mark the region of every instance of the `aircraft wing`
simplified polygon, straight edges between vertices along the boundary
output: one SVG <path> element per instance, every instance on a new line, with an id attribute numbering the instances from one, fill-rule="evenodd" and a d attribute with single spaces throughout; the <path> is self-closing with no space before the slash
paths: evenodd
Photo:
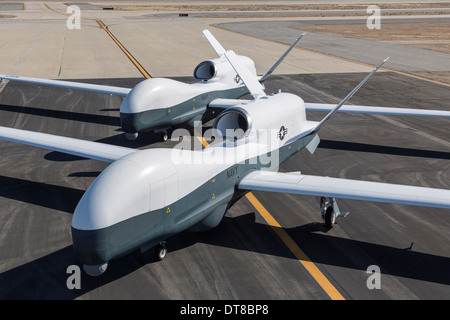
<path id="1" fill-rule="evenodd" d="M 344 105 L 336 112 L 356 113 L 377 114 L 398 115 L 419 116 L 442 117 L 450 117 L 450 111 L 438 110 L 415 109 L 405 108 L 395 108 L 387 107 L 371 106 L 349 105 Z M 336 105 L 334 104 L 308 103 L 305 102 L 305 107 L 307 111 L 321 111 L 328 112 L 334 109 Z"/>
<path id="2" fill-rule="evenodd" d="M 0 73 L 0 79 L 7 79 L 5 80 L 24 82 L 54 86 L 62 87 L 66 88 L 83 90 L 118 95 L 125 96 L 132 90 L 129 88 L 118 87 L 112 86 L 100 85 L 84 83 L 65 81 L 59 80 L 55 80 L 36 78 L 18 76 L 2 75 Z"/>
<path id="3" fill-rule="evenodd" d="M 94 142 L 71 138 L 36 132 L 4 127 L 0 127 L 0 139 L 16 142 L 51 150 L 102 161 L 110 163 L 126 155 L 138 151 L 135 149 Z"/>
<path id="4" fill-rule="evenodd" d="M 315 196 L 341 198 L 412 205 L 421 206 L 444 208 L 450 209 L 450 190 L 394 184 L 335 178 L 307 175 L 303 175 L 299 173 L 284 173 L 274 172 L 254 171 L 245 176 L 238 184 L 238 189 L 288 193 Z"/>

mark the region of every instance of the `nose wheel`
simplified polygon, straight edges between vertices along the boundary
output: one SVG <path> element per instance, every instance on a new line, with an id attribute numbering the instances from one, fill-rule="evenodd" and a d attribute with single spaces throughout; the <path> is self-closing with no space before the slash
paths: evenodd
<path id="1" fill-rule="evenodd" d="M 138 133 L 137 132 L 133 133 L 130 133 L 126 132 L 125 135 L 126 139 L 132 141 L 137 139 L 138 135 Z"/>
<path id="2" fill-rule="evenodd" d="M 95 277 L 99 276 L 105 272 L 107 268 L 108 264 L 109 263 L 103 263 L 105 264 L 95 265 L 83 265 L 83 270 L 90 276 Z"/>
<path id="3" fill-rule="evenodd" d="M 155 134 L 159 134 L 160 136 L 161 141 L 165 142 L 166 141 L 170 139 L 173 132 L 173 128 L 169 127 L 168 128 L 155 130 L 154 132 Z"/>
<path id="4" fill-rule="evenodd" d="M 159 243 L 157 247 L 156 248 L 156 258 L 161 261 L 162 260 L 164 259 L 167 254 L 167 250 L 166 243 L 165 241 L 160 243 Z"/>

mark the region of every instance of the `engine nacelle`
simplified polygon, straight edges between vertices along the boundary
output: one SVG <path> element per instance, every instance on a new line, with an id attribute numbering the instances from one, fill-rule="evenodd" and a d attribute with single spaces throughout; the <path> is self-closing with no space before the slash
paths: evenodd
<path id="1" fill-rule="evenodd" d="M 200 80 L 207 81 L 209 80 L 214 81 L 220 81 L 228 83 L 234 83 L 238 84 L 240 80 L 235 71 L 230 64 L 226 58 L 227 57 L 222 56 L 222 57 L 204 61 L 197 65 L 195 69 L 193 74 L 195 78 Z M 248 69 L 252 74 L 256 76 L 256 69 L 253 60 L 245 56 L 238 56 L 241 61 Z"/>
<path id="2" fill-rule="evenodd" d="M 224 139 L 237 141 L 244 138 L 259 137 L 263 134 L 267 134 L 267 138 L 271 141 L 278 141 L 281 146 L 284 143 L 301 132 L 302 127 L 306 120 L 306 115 L 304 101 L 299 97 L 295 95 L 286 93 L 280 93 L 275 95 L 265 97 L 229 108 L 223 111 L 216 119 L 213 125 L 214 129 L 218 130 Z"/>

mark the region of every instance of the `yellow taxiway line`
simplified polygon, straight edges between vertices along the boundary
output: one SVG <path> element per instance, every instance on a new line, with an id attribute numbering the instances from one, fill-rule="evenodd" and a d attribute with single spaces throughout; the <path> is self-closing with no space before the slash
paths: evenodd
<path id="1" fill-rule="evenodd" d="M 152 77 L 150 75 L 143 67 L 131 54 L 117 39 L 109 30 L 107 26 L 100 20 L 95 20 L 99 25 L 101 29 L 105 30 L 111 38 L 131 61 L 137 68 L 141 73 L 142 75 L 148 79 Z"/>
<path id="2" fill-rule="evenodd" d="M 95 20 L 102 30 L 103 29 L 119 47 L 137 68 L 141 73 L 142 75 L 148 79 L 152 77 L 151 76 L 145 69 L 131 54 L 118 40 L 111 32 L 108 28 L 101 20 L 95 19 Z M 48 4 L 44 3 L 43 3 L 46 8 L 54 12 L 62 15 L 69 16 L 69 14 L 63 13 L 53 9 Z M 90 20 L 94 20 L 94 19 L 87 19 Z"/>
<path id="3" fill-rule="evenodd" d="M 346 300 L 304 252 L 289 235 L 261 203 L 257 199 L 250 191 L 245 196 L 266 222 L 270 226 L 303 266 L 332 300 Z M 194 129 L 195 136 L 202 144 L 205 148 L 209 147 L 209 143 L 200 135 Z"/>
<path id="4" fill-rule="evenodd" d="M 245 196 L 264 219 L 269 226 L 270 226 L 308 272 L 328 295 L 333 300 L 345 300 L 345 299 L 304 252 L 289 235 L 257 199 L 250 191 Z"/>

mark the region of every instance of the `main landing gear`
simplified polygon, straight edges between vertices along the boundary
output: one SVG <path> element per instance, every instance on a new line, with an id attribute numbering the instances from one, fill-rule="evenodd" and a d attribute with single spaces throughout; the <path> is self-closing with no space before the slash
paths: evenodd
<path id="1" fill-rule="evenodd" d="M 326 229 L 327 228 L 332 228 L 333 226 L 336 222 L 336 218 L 339 217 L 346 217 L 349 213 L 350 212 L 341 213 L 337 204 L 337 202 L 335 198 L 325 197 L 321 197 L 320 200 L 321 216 L 324 221 Z"/>

